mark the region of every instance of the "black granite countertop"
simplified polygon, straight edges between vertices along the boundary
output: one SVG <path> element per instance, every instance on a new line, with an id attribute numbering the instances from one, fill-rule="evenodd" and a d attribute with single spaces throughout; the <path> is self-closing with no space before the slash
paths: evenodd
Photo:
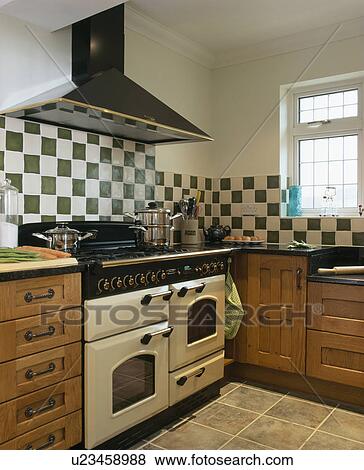
<path id="1" fill-rule="evenodd" d="M 343 284 L 360 286 L 364 286 L 364 275 L 355 274 L 349 275 L 321 275 L 316 274 L 308 276 L 308 281 L 311 282 L 332 283 L 339 284 Z"/>
<path id="2" fill-rule="evenodd" d="M 75 265 L 57 268 L 51 268 L 33 269 L 21 271 L 17 271 L 7 272 L 0 273 L 0 282 L 2 282 L 40 277 L 56 275 L 68 274 L 73 273 L 82 272 L 86 269 L 87 265 L 84 263 L 80 263 L 77 265 Z"/>

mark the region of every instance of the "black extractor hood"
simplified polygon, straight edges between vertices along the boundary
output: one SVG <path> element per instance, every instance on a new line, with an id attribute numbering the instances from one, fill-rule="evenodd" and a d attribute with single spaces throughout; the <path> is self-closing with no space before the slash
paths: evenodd
<path id="1" fill-rule="evenodd" d="M 140 86 L 124 75 L 124 5 L 120 5 L 74 24 L 72 28 L 72 81 L 65 95 L 59 89 L 51 91 L 11 109 L 1 112 L 7 116 L 108 135 L 118 138 L 123 138 L 145 143 L 156 144 L 166 143 L 212 141 L 211 137 L 191 123 Z"/>

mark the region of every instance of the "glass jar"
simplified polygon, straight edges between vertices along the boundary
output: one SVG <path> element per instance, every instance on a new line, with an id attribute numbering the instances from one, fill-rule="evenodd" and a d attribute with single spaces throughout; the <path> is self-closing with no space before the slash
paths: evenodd
<path id="1" fill-rule="evenodd" d="M 12 248 L 18 246 L 18 192 L 17 188 L 13 187 L 10 180 L 6 179 L 0 186 L 0 247 L 8 247 Z"/>

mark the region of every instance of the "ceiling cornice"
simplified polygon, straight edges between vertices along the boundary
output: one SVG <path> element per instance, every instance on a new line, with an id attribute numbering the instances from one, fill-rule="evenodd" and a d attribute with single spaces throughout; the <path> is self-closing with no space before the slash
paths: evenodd
<path id="1" fill-rule="evenodd" d="M 134 31 L 156 42 L 201 65 L 210 69 L 214 68 L 215 59 L 214 55 L 209 50 L 185 37 L 174 32 L 151 18 L 144 15 L 130 6 L 126 5 L 125 12 L 125 28 Z"/>

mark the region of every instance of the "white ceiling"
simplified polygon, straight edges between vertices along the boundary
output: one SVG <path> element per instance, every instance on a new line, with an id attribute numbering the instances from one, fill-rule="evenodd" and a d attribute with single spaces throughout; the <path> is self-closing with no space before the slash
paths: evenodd
<path id="1" fill-rule="evenodd" d="M 130 0 L 127 4 L 136 10 L 148 16 L 173 31 L 203 46 L 213 53 L 219 55 L 236 50 L 253 46 L 253 45 L 300 33 L 364 16 L 364 0 L 359 0 Z"/>

